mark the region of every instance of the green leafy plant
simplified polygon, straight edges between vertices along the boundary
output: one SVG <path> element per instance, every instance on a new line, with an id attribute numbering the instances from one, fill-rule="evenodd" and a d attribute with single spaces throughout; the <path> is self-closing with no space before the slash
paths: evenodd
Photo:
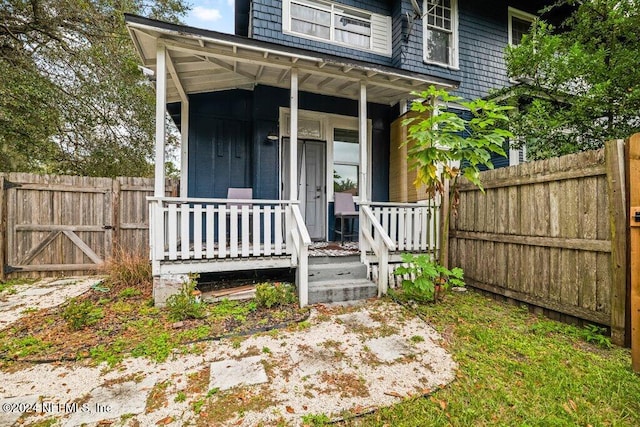
<path id="1" fill-rule="evenodd" d="M 197 275 L 190 275 L 187 281 L 184 282 L 180 293 L 170 296 L 166 302 L 166 306 L 169 312 L 168 316 L 171 320 L 180 321 L 190 319 L 197 319 L 204 318 L 206 314 L 206 308 L 204 303 L 198 298 L 194 294 L 196 286 Z"/>
<path id="2" fill-rule="evenodd" d="M 96 307 L 94 305 L 91 301 L 86 300 L 86 301 L 79 302 L 77 298 L 72 298 L 62 312 L 62 316 L 67 322 L 69 326 L 72 330 L 79 330 L 96 323 L 104 317 L 102 308 Z"/>
<path id="3" fill-rule="evenodd" d="M 141 294 L 140 290 L 133 287 L 128 287 L 124 289 L 118 294 L 118 298 L 124 299 L 131 298 L 137 296 Z"/>
<path id="4" fill-rule="evenodd" d="M 266 282 L 256 286 L 256 300 L 258 307 L 271 308 L 275 306 L 280 306 L 294 303 L 296 300 L 295 288 L 291 284 L 278 282 L 272 283 Z"/>
<path id="5" fill-rule="evenodd" d="M 183 391 L 179 391 L 181 392 L 178 392 L 174 399 L 174 401 L 178 403 L 183 402 L 185 401 L 187 397 L 185 393 Z"/>
<path id="6" fill-rule="evenodd" d="M 416 178 L 414 184 L 418 186 L 425 185 L 428 193 L 434 196 L 439 194 L 444 196 L 447 184 L 449 184 L 449 203 L 441 205 L 448 207 L 442 212 L 443 222 L 439 245 L 440 250 L 439 263 L 444 266 L 448 248 L 450 215 L 456 213 L 459 199 L 459 178 L 463 177 L 483 190 L 479 175 L 482 167 L 493 169 L 491 158 L 492 152 L 505 157 L 503 146 L 506 140 L 513 137 L 512 133 L 502 128 L 508 125 L 507 111 L 514 108 L 509 106 L 500 106 L 492 102 L 481 99 L 467 102 L 456 96 L 449 95 L 447 91 L 431 86 L 428 90 L 412 94 L 418 98 L 412 104 L 411 109 L 417 116 L 403 120 L 404 125 L 409 126 L 408 149 L 408 157 L 411 168 L 416 170 Z M 447 109 L 448 103 L 456 103 L 467 109 L 471 115 L 471 119 L 465 119 Z"/>
<path id="7" fill-rule="evenodd" d="M 302 419 L 303 425 L 308 426 L 315 427 L 319 427 L 328 425 L 331 423 L 331 419 L 325 414 L 322 413 L 318 414 L 308 414 L 303 416 Z"/>
<path id="8" fill-rule="evenodd" d="M 592 324 L 588 324 L 590 325 L 586 325 L 582 331 L 582 336 L 586 342 L 590 343 L 595 344 L 603 348 L 610 349 L 612 345 L 610 338 L 604 335 L 606 333 L 606 329 Z"/>
<path id="9" fill-rule="evenodd" d="M 439 292 L 446 289 L 451 286 L 464 286 L 463 274 L 463 270 L 457 267 L 450 270 L 443 266 L 433 261 L 429 255 L 424 255 L 402 254 L 402 261 L 406 264 L 396 268 L 393 274 L 400 275 L 409 275 L 409 278 L 405 278 L 402 282 L 402 287 L 406 296 L 417 301 L 426 302 L 436 301 Z"/>

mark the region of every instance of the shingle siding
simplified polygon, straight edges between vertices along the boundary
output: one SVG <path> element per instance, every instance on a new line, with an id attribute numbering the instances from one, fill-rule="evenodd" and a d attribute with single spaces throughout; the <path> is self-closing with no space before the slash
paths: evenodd
<path id="1" fill-rule="evenodd" d="M 252 38 L 282 44 L 288 46 L 305 48 L 319 52 L 338 55 L 365 61 L 386 65 L 391 65 L 391 58 L 382 55 L 332 44 L 294 36 L 283 32 L 282 21 L 282 0 L 254 0 L 252 12 Z M 342 0 L 341 4 L 389 16 L 391 12 L 387 1 Z"/>
<path id="2" fill-rule="evenodd" d="M 405 36 L 409 28 L 406 14 L 413 15 L 413 10 L 410 0 L 389 1 L 359 0 L 339 0 L 342 4 L 385 15 L 392 17 L 392 36 L 393 44 L 391 57 L 285 34 L 282 29 L 282 0 L 253 0 L 252 15 L 252 36 L 257 39 L 313 50 L 318 52 L 338 55 L 434 76 L 461 81 L 457 94 L 468 100 L 488 95 L 491 90 L 503 87 L 509 84 L 505 69 L 504 50 L 508 43 L 508 6 L 511 5 L 519 9 L 533 13 L 540 7 L 540 0 L 533 6 L 531 1 L 515 0 L 508 2 L 497 0 L 480 1 L 468 0 L 458 0 L 458 22 L 459 69 L 452 69 L 423 62 L 423 24 L 421 19 L 416 19 L 406 42 Z"/>

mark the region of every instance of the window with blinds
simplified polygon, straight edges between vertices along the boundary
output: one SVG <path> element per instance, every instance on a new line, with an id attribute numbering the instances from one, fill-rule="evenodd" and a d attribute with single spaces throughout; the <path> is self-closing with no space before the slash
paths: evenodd
<path id="1" fill-rule="evenodd" d="M 283 32 L 297 35 L 297 36 L 324 41 L 357 49 L 369 51 L 387 56 L 391 56 L 391 17 L 344 6 L 338 3 L 316 0 L 283 0 Z"/>

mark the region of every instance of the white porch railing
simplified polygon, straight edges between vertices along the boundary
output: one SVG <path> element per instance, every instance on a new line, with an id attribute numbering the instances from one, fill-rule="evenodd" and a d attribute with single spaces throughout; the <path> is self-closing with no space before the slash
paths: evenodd
<path id="1" fill-rule="evenodd" d="M 396 246 L 396 251 L 417 252 L 437 252 L 439 244 L 440 210 L 440 206 L 432 201 L 427 202 L 415 203 L 373 202 L 367 204 L 370 208 L 374 216 Z"/>
<path id="2" fill-rule="evenodd" d="M 255 264 L 257 258 L 290 257 L 290 266 L 298 266 L 297 282 L 301 306 L 308 303 L 308 247 L 311 241 L 296 201 L 252 199 L 248 200 L 158 197 L 149 197 L 150 207 L 150 238 L 151 258 L 155 274 L 160 274 L 160 269 L 163 262 L 180 261 L 184 262 L 208 260 L 213 262 L 247 260 L 249 267 Z"/>
<path id="3" fill-rule="evenodd" d="M 387 293 L 388 283 L 389 251 L 393 251 L 397 248 L 395 244 L 390 238 L 386 230 L 382 228 L 379 221 L 372 212 L 369 206 L 362 204 L 360 207 L 359 222 L 360 220 L 360 241 L 361 259 L 365 264 L 367 252 L 373 252 L 377 259 L 379 267 L 378 286 L 378 297 Z"/>
<path id="4" fill-rule="evenodd" d="M 440 206 L 432 200 L 424 203 L 369 202 L 360 204 L 360 241 L 361 257 L 363 262 L 367 263 L 367 254 L 372 252 L 378 265 L 378 290 L 380 295 L 387 293 L 389 273 L 390 252 L 430 253 L 436 258 L 439 247 Z"/>

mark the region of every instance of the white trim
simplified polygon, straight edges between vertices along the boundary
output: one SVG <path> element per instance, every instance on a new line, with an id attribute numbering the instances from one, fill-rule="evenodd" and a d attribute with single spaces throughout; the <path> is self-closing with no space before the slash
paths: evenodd
<path id="1" fill-rule="evenodd" d="M 156 110 L 155 119 L 156 123 L 155 142 L 154 193 L 155 197 L 161 197 L 165 196 L 165 162 L 166 112 L 166 91 L 167 83 L 166 50 L 164 44 L 160 43 L 157 45 L 156 60 Z"/>
<path id="2" fill-rule="evenodd" d="M 360 179 L 358 184 L 359 192 L 359 198 L 361 202 L 365 202 L 369 199 L 368 195 L 369 189 L 368 158 L 369 154 L 368 147 L 369 135 L 368 137 L 367 114 L 367 89 L 365 81 L 361 81 L 360 84 L 359 111 L 358 117 L 359 129 L 359 134 L 360 166 L 359 165 Z"/>
<path id="3" fill-rule="evenodd" d="M 180 195 L 182 197 L 188 197 L 188 146 L 189 124 L 189 101 L 187 100 L 181 102 L 181 153 L 180 162 L 181 166 Z"/>
<path id="4" fill-rule="evenodd" d="M 428 13 L 427 0 L 423 0 L 423 15 L 422 19 L 423 29 L 423 35 L 422 39 L 423 47 L 423 61 L 428 64 L 436 65 L 445 68 L 455 70 L 459 70 L 459 30 L 458 25 L 459 21 L 458 10 L 458 4 L 457 0 L 451 0 L 451 50 L 449 53 L 449 57 L 450 63 L 442 63 L 431 59 L 427 57 L 427 45 L 428 23 L 427 25 Z"/>
<path id="5" fill-rule="evenodd" d="M 370 52 L 388 57 L 392 57 L 392 21 L 390 16 L 374 13 L 370 11 L 353 7 L 329 1 L 301 0 L 282 0 L 282 33 L 294 36 L 331 44 L 342 46 L 361 51 Z M 294 31 L 291 27 L 291 1 L 296 3 L 327 12 L 331 14 L 328 39 Z M 356 46 L 351 44 L 335 40 L 335 34 L 334 15 L 337 13 L 341 15 L 352 13 L 353 18 L 368 22 L 370 24 L 369 47 Z"/>
<path id="6" fill-rule="evenodd" d="M 536 15 L 508 6 L 508 41 L 509 45 L 513 45 L 512 34 L 512 18 L 517 18 L 523 20 L 528 21 L 532 23 L 537 19 Z"/>
<path id="7" fill-rule="evenodd" d="M 296 68 L 292 68 L 290 74 L 290 129 L 289 131 L 290 137 L 289 160 L 290 164 L 289 168 L 290 174 L 289 179 L 290 191 L 289 190 L 290 201 L 298 200 L 298 184 L 297 180 L 298 172 L 297 162 L 298 134 L 298 71 Z"/>

